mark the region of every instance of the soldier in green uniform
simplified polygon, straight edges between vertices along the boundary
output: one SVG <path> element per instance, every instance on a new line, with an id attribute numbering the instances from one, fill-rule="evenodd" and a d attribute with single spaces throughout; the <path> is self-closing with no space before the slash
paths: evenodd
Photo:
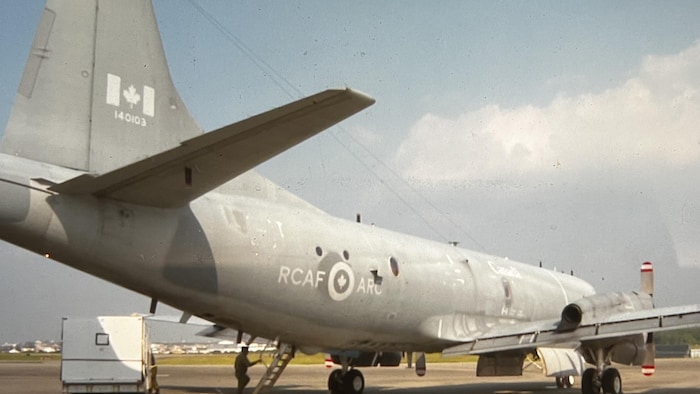
<path id="1" fill-rule="evenodd" d="M 252 362 L 247 358 L 248 352 L 248 347 L 242 347 L 241 352 L 235 359 L 235 375 L 238 381 L 238 394 L 243 394 L 244 390 L 246 386 L 249 382 L 250 378 L 247 374 L 248 367 L 252 366 L 261 361 L 257 360 Z"/>

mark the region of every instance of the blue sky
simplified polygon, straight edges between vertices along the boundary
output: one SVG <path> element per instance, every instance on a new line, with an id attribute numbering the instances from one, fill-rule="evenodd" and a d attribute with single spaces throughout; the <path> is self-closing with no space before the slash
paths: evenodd
<path id="1" fill-rule="evenodd" d="M 204 13 L 187 0 L 154 1 L 173 78 L 187 106 L 207 131 L 327 88 L 349 86 L 375 96 L 377 104 L 348 121 L 262 165 L 258 170 L 284 187 L 333 214 L 353 219 L 356 212 L 381 226 L 443 241 L 458 240 L 465 247 L 576 273 L 603 291 L 636 289 L 639 264 L 649 259 L 657 266 L 657 298 L 660 304 L 698 303 L 690 285 L 700 279 L 700 215 L 698 173 L 700 166 L 700 35 L 699 2 L 575 2 L 563 1 L 519 2 L 407 1 L 361 2 L 295 1 L 275 2 L 197 1 Z M 120 313 L 148 310 L 147 299 L 4 244 L 0 246 L 0 268 L 4 274 L 0 292 L 0 315 L 15 315 L 18 322 L 35 321 L 35 314 L 50 320 L 64 315 Z M 0 1 L 0 123 L 5 124 L 43 3 L 36 1 Z M 17 340 L 27 332 L 2 320 L 0 340 Z M 57 325 L 36 324 L 36 336 L 55 336 Z M 76 283 L 88 301 L 75 300 Z"/>

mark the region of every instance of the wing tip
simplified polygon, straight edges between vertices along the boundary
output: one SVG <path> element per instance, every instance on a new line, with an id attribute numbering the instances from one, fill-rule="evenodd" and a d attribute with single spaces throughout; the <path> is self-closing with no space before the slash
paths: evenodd
<path id="1" fill-rule="evenodd" d="M 376 100 L 368 94 L 358 90 L 347 87 L 345 88 L 348 92 L 361 100 L 366 102 L 368 106 L 373 104 L 377 101 Z"/>

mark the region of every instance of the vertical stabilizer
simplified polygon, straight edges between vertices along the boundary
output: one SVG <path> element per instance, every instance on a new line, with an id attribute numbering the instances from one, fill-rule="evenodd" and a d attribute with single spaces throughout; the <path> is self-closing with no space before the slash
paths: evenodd
<path id="1" fill-rule="evenodd" d="M 179 97 L 170 77 L 152 5 L 148 0 L 113 0 L 69 1 L 49 0 L 36 33 L 1 146 L 1 152 L 100 174 L 162 151 L 201 133 Z"/>

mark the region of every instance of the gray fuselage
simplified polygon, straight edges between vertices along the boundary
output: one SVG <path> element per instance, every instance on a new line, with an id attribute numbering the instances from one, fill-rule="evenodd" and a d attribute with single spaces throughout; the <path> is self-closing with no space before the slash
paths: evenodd
<path id="1" fill-rule="evenodd" d="M 332 349 L 437 351 L 455 343 L 477 337 L 495 325 L 558 318 L 565 304 L 594 293 L 593 288 L 583 280 L 548 270 L 330 216 L 251 172 L 196 200 L 184 208 L 166 209 L 139 206 L 88 196 L 59 195 L 46 190 L 50 184 L 75 177 L 81 172 L 7 155 L 0 155 L 0 236 L 7 241 L 217 323 L 263 337 L 276 338 L 310 350 Z"/>

